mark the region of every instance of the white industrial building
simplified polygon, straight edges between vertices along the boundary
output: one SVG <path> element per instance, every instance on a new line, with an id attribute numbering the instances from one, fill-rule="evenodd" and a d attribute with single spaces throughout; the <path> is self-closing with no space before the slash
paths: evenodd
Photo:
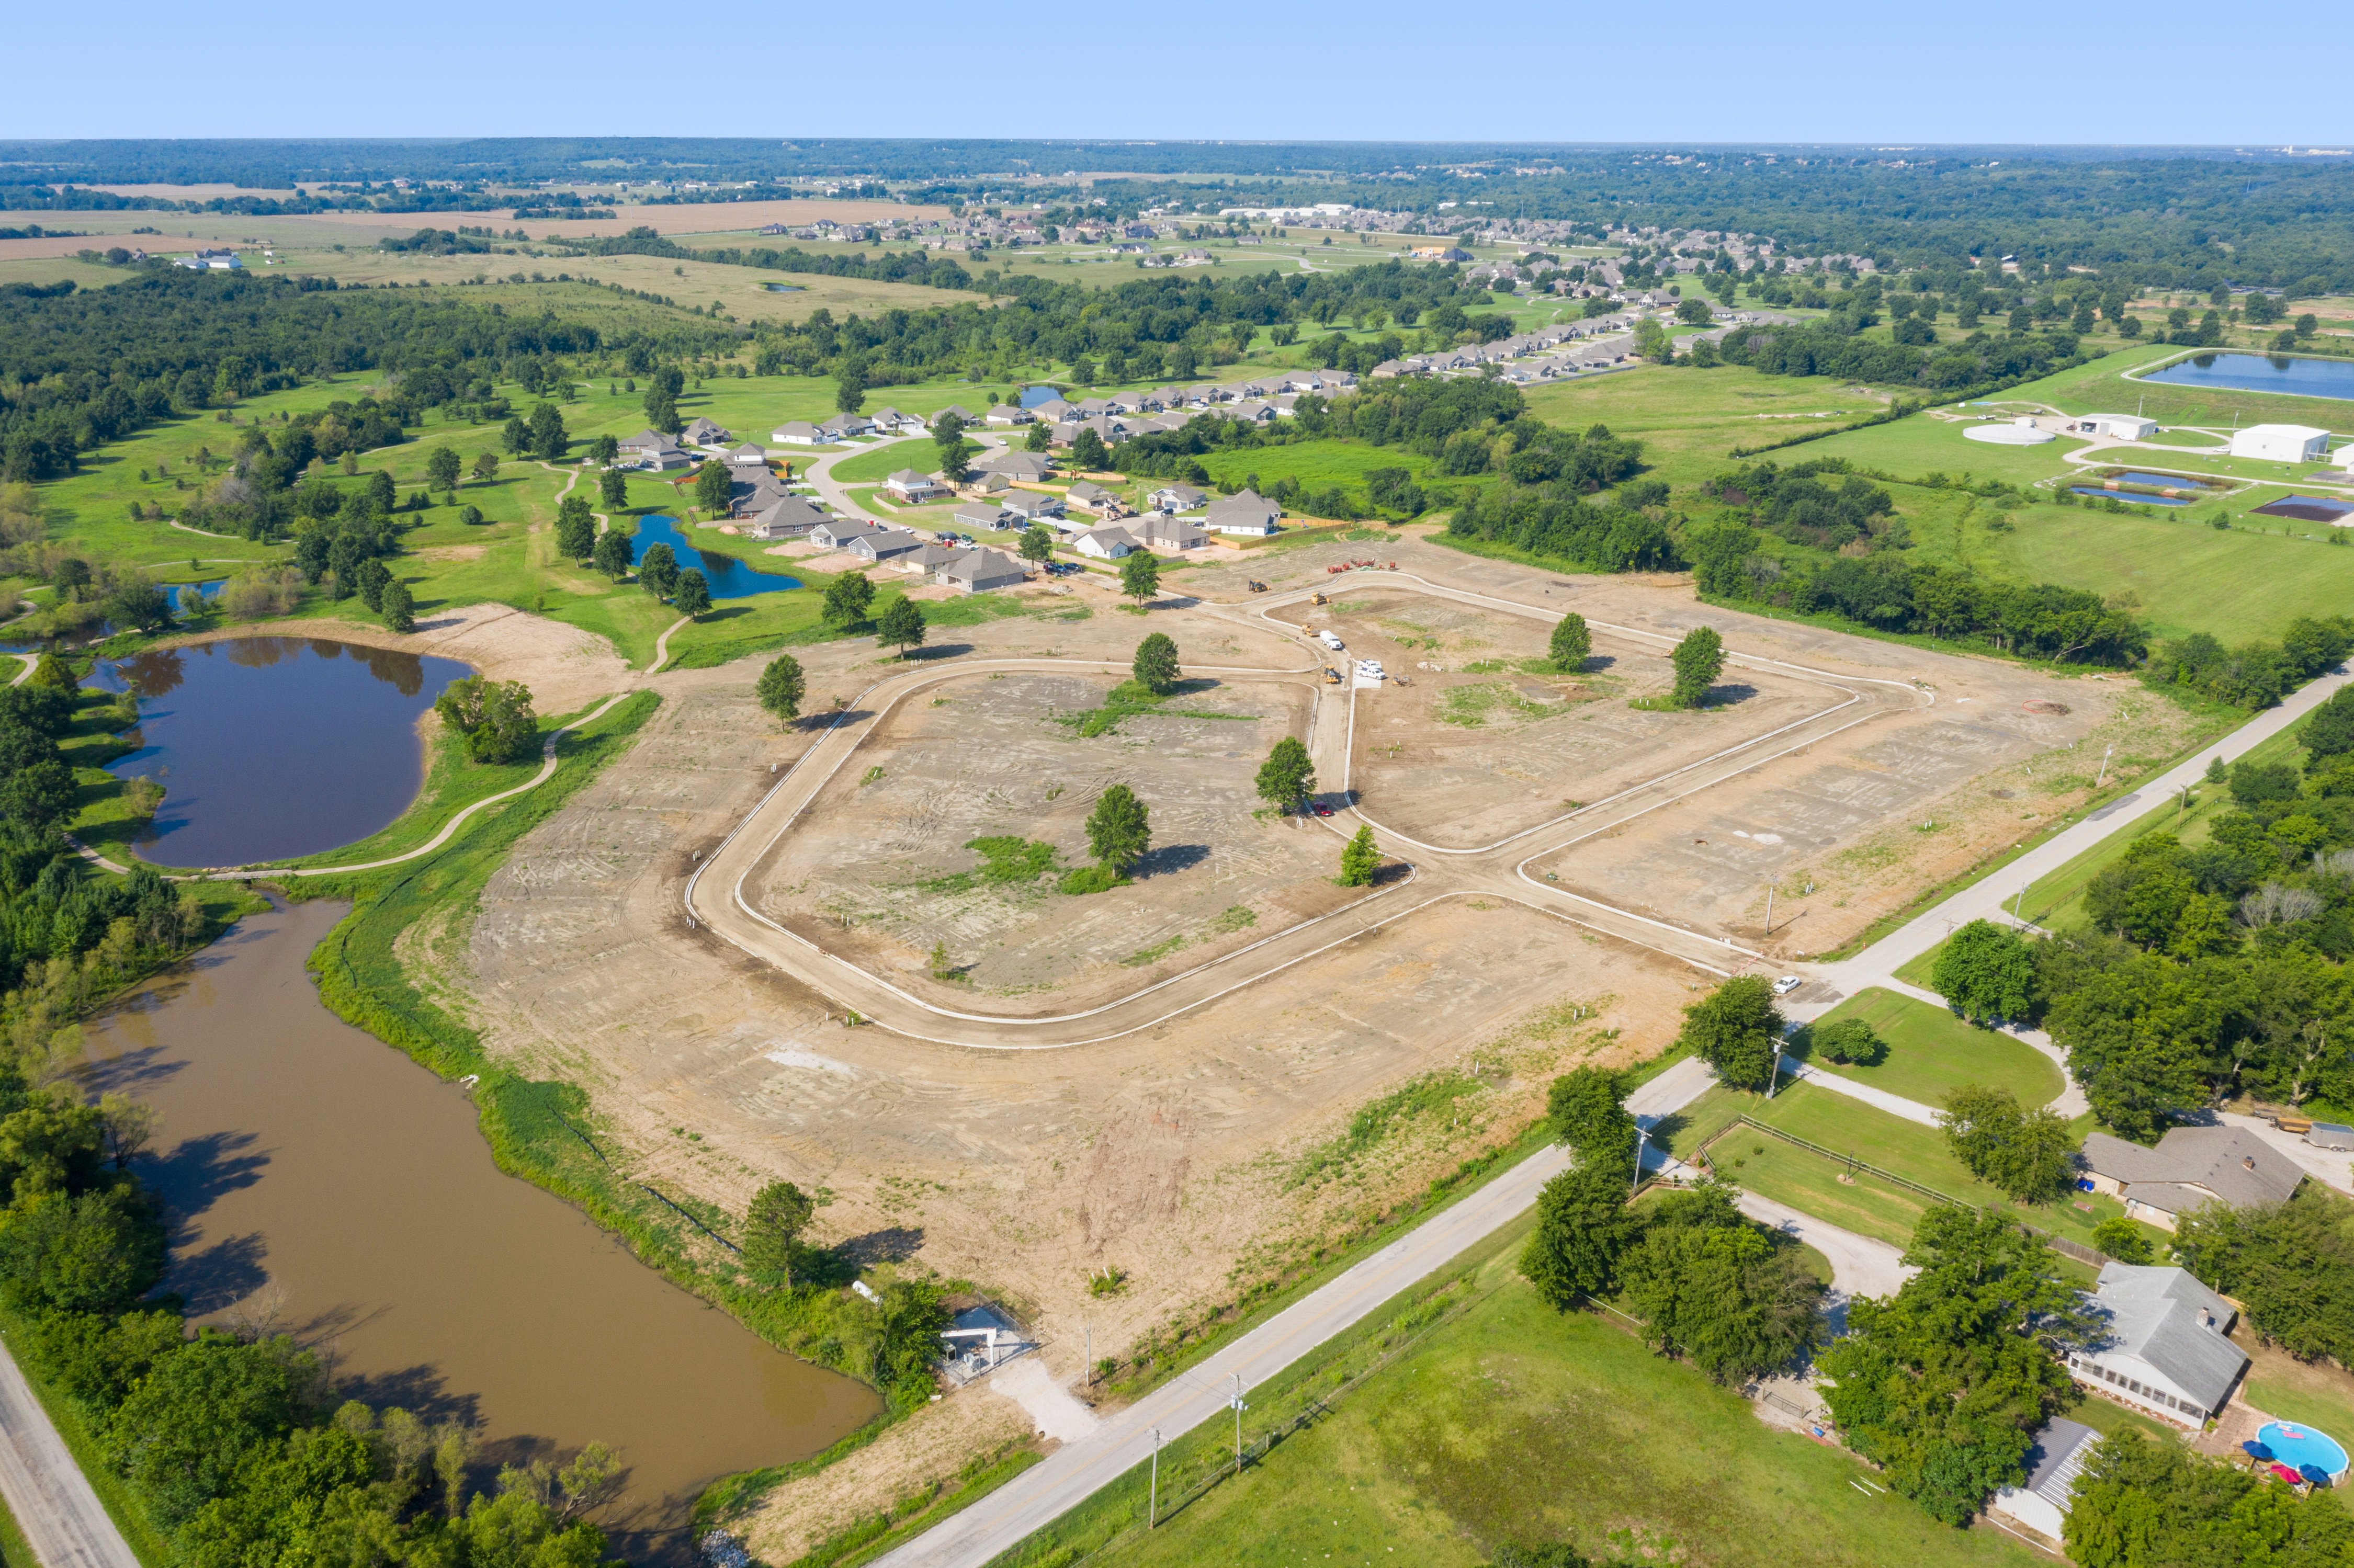
<path id="1" fill-rule="evenodd" d="M 2324 429 L 2291 424 L 2261 424 L 2239 429 L 2231 436 L 2230 455 L 2285 463 L 2318 462 L 2323 457 L 2329 432 Z"/>
<path id="2" fill-rule="evenodd" d="M 2073 433 L 2137 441 L 2147 440 L 2157 432 L 2158 428 L 2157 421 L 2141 417 L 2118 414 L 2093 414 L 2081 417 L 2071 427 Z"/>

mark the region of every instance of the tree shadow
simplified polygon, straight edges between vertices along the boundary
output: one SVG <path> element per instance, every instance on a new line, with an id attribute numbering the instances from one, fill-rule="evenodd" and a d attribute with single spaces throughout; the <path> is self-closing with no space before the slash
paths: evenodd
<path id="1" fill-rule="evenodd" d="M 829 1249 L 835 1257 L 857 1271 L 878 1265 L 905 1263 L 915 1255 L 922 1245 L 926 1234 L 921 1227 L 894 1225 L 848 1238 Z"/>
<path id="2" fill-rule="evenodd" d="M 1712 709 L 1736 705 L 1757 695 L 1757 688 L 1744 683 L 1734 683 L 1711 686 L 1701 706 Z"/>
<path id="3" fill-rule="evenodd" d="M 337 1378 L 338 1391 L 345 1398 L 359 1399 L 377 1410 L 397 1406 L 431 1423 L 451 1422 L 472 1426 L 479 1418 L 478 1396 L 451 1393 L 440 1370 L 422 1363 L 395 1370 Z M 510 1444 L 535 1445 L 539 1439 L 508 1439 L 492 1446 L 504 1447 Z M 494 1474 L 495 1464 L 486 1467 Z M 526 1453 L 525 1462 L 535 1455 Z"/>
<path id="4" fill-rule="evenodd" d="M 1369 886 L 1381 887 L 1405 881 L 1412 875 L 1413 867 L 1405 863 L 1399 862 L 1382 864 L 1373 873 Z"/>
<path id="5" fill-rule="evenodd" d="M 206 1212 L 219 1197 L 251 1186 L 260 1180 L 270 1160 L 269 1154 L 254 1150 L 259 1136 L 251 1132 L 220 1131 L 184 1139 L 168 1150 L 141 1156 L 142 1162 L 150 1167 L 149 1184 L 173 1211 L 183 1217 L 194 1217 Z"/>
<path id="6" fill-rule="evenodd" d="M 1179 680 L 1172 685 L 1168 696 L 1190 696 L 1221 689 L 1225 683 L 1213 677 L 1192 677 Z"/>
<path id="7" fill-rule="evenodd" d="M 973 652 L 973 645 L 967 643 L 941 643 L 911 648 L 903 654 L 903 660 L 911 662 L 928 662 L 951 659 Z"/>
<path id="8" fill-rule="evenodd" d="M 265 1264 L 268 1247 L 259 1232 L 225 1238 L 207 1247 L 181 1254 L 174 1259 L 170 1271 L 170 1284 L 184 1298 L 186 1312 L 194 1317 L 224 1310 L 267 1286 L 270 1277 Z"/>
<path id="9" fill-rule="evenodd" d="M 129 1048 L 104 1059 L 84 1063 L 76 1074 L 93 1099 L 111 1090 L 133 1095 L 178 1076 L 189 1065 L 185 1059 L 169 1054 L 158 1044 Z"/>
<path id="10" fill-rule="evenodd" d="M 750 614 L 753 607 L 738 602 L 729 602 L 716 606 L 697 619 L 699 624 L 715 624 Z"/>
<path id="11" fill-rule="evenodd" d="M 1136 861 L 1129 871 L 1133 877 L 1145 878 L 1173 874 L 1196 866 L 1207 859 L 1211 853 L 1208 846 L 1201 844 L 1177 844 L 1161 846 L 1149 851 Z"/>
<path id="12" fill-rule="evenodd" d="M 1616 656 L 1604 654 L 1590 654 L 1573 673 L 1606 671 L 1613 667 L 1619 662 Z"/>

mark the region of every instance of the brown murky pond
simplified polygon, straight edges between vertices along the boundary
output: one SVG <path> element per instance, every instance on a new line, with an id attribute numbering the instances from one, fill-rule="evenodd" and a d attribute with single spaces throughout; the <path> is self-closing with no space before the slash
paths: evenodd
<path id="1" fill-rule="evenodd" d="M 158 1108 L 161 1124 L 143 1171 L 171 1206 L 174 1287 L 203 1320 L 271 1321 L 329 1357 L 340 1386 L 357 1398 L 476 1423 L 487 1464 L 568 1452 L 593 1439 L 616 1446 L 631 1466 L 629 1494 L 606 1522 L 634 1561 L 681 1561 L 689 1554 L 684 1528 L 695 1492 L 719 1475 L 804 1457 L 864 1423 L 880 1405 L 864 1385 L 776 1351 L 731 1319 L 661 1278 L 567 1203 L 496 1169 L 467 1095 L 322 1007 L 303 960 L 346 908 L 316 902 L 248 918 L 190 965 L 135 992 L 89 1031 L 92 1089 L 120 1086 Z"/>

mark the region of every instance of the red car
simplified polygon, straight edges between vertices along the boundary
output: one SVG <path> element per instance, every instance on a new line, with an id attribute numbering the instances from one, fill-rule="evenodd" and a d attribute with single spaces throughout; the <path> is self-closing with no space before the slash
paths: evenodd
<path id="1" fill-rule="evenodd" d="M 1330 818 L 1334 814 L 1333 810 L 1328 803 L 1318 801 L 1312 804 L 1311 809 L 1314 814 L 1320 818 Z"/>

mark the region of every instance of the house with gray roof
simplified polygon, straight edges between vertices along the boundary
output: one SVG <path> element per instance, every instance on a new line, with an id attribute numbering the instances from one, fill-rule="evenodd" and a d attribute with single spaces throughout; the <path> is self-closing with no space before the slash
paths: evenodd
<path id="1" fill-rule="evenodd" d="M 894 528 L 878 528 L 845 541 L 841 546 L 849 553 L 861 556 L 878 565 L 895 563 L 901 557 L 924 548 L 924 541 L 912 530 Z"/>
<path id="2" fill-rule="evenodd" d="M 1034 417 L 1031 410 L 1013 403 L 1000 403 L 990 406 L 984 417 L 986 423 L 992 426 L 1018 426 L 1032 422 Z"/>
<path id="3" fill-rule="evenodd" d="M 1171 514 L 1195 510 L 1204 505 L 1207 498 L 1205 492 L 1189 484 L 1172 482 L 1157 488 L 1149 494 L 1148 500 L 1155 509 Z"/>
<path id="4" fill-rule="evenodd" d="M 896 499 L 910 503 L 918 503 L 935 499 L 946 493 L 946 489 L 936 479 L 910 469 L 902 469 L 888 475 L 883 485 Z"/>
<path id="5" fill-rule="evenodd" d="M 617 450 L 623 454 L 638 454 L 675 445 L 673 439 L 670 436 L 649 428 L 617 442 Z"/>
<path id="6" fill-rule="evenodd" d="M 754 442 L 747 442 L 727 452 L 725 460 L 729 467 L 742 470 L 765 469 L 767 464 L 765 447 Z"/>
<path id="7" fill-rule="evenodd" d="M 708 418 L 699 417 L 688 423 L 679 439 L 683 444 L 703 446 L 723 445 L 733 440 L 733 434 Z"/>
<path id="8" fill-rule="evenodd" d="M 727 515 L 739 518 L 758 514 L 792 493 L 777 475 L 763 467 L 758 470 L 733 470 Z"/>
<path id="9" fill-rule="evenodd" d="M 830 518 L 811 529 L 809 536 L 812 543 L 824 549 L 844 549 L 858 539 L 886 531 L 879 525 L 861 519 Z"/>
<path id="10" fill-rule="evenodd" d="M 1192 521 L 1156 512 L 1122 524 L 1133 535 L 1140 538 L 1147 546 L 1157 549 L 1187 550 L 1204 547 L 1209 543 L 1210 535 L 1203 528 Z"/>
<path id="11" fill-rule="evenodd" d="M 969 427 L 981 423 L 981 418 L 964 406 L 953 404 L 933 414 L 925 423 L 928 426 L 949 415 L 953 415 L 965 426 Z"/>
<path id="12" fill-rule="evenodd" d="M 1072 543 L 1077 553 L 1099 559 L 1116 559 L 1123 557 L 1143 547 L 1140 542 L 1121 526 L 1106 525 L 1080 534 Z"/>
<path id="13" fill-rule="evenodd" d="M 870 417 L 875 428 L 885 432 L 896 433 L 924 429 L 926 422 L 920 418 L 887 405 L 875 411 Z"/>
<path id="14" fill-rule="evenodd" d="M 1210 503 L 1204 521 L 1205 528 L 1214 533 L 1232 535 L 1267 535 L 1278 532 L 1279 508 L 1253 491 L 1247 489 Z"/>
<path id="15" fill-rule="evenodd" d="M 2091 1302 L 2102 1323 L 2084 1346 L 2068 1352 L 2067 1364 L 2073 1377 L 2128 1404 L 2195 1430 L 2224 1406 L 2251 1358 L 2227 1337 L 2236 1311 L 2232 1305 L 2181 1267 L 2127 1265 L 2112 1261 L 2104 1265 Z"/>
<path id="16" fill-rule="evenodd" d="M 819 427 L 807 421 L 789 421 L 778 427 L 771 434 L 771 440 L 779 444 L 806 445 L 821 444 L 825 439 Z"/>
<path id="17" fill-rule="evenodd" d="M 1020 561 L 995 549 L 979 548 L 965 552 L 960 558 L 938 569 L 934 579 L 967 593 L 1019 586 L 1027 580 L 1027 572 Z"/>
<path id="18" fill-rule="evenodd" d="M 873 419 L 861 413 L 840 413 L 818 427 L 828 440 L 837 441 L 873 433 L 875 427 Z"/>
<path id="19" fill-rule="evenodd" d="M 1052 493 L 1036 491 L 1013 491 L 1003 497 L 1003 508 L 1021 525 L 1062 516 L 1066 510 L 1064 498 Z"/>
<path id="20" fill-rule="evenodd" d="M 765 541 L 814 536 L 825 529 L 843 526 L 801 497 L 787 493 L 750 518 L 740 529 L 745 535 Z"/>
<path id="21" fill-rule="evenodd" d="M 1067 505 L 1079 507 L 1107 519 L 1125 515 L 1127 509 L 1117 494 L 1094 482 L 1082 480 L 1070 484 L 1064 497 Z"/>
<path id="22" fill-rule="evenodd" d="M 2212 1201 L 2236 1207 L 2283 1202 L 2292 1195 L 2306 1177 L 2300 1167 L 2245 1129 L 2226 1126 L 2174 1128 L 2152 1149 L 2098 1132 L 2086 1134 L 2082 1157 L 2093 1190 L 2119 1196 L 2127 1216 L 2170 1231 L 2180 1217 Z"/>
<path id="23" fill-rule="evenodd" d="M 974 531 L 994 531 L 1006 526 L 1004 507 L 991 499 L 966 503 L 957 506 L 952 514 L 952 520 L 958 527 Z"/>
<path id="24" fill-rule="evenodd" d="M 1044 480 L 1052 472 L 1050 461 L 1043 455 L 1022 450 L 998 450 L 982 454 L 970 465 L 975 471 L 1001 474 L 1016 482 L 1036 482 Z"/>
<path id="25" fill-rule="evenodd" d="M 2027 1473 L 2021 1485 L 1999 1489 L 1989 1505 L 1989 1512 L 1999 1512 L 2053 1542 L 2061 1543 L 2073 1500 L 2073 1489 L 2094 1447 L 2101 1441 L 2103 1434 L 2080 1423 L 2055 1417 L 2035 1434 L 2022 1462 Z"/>

